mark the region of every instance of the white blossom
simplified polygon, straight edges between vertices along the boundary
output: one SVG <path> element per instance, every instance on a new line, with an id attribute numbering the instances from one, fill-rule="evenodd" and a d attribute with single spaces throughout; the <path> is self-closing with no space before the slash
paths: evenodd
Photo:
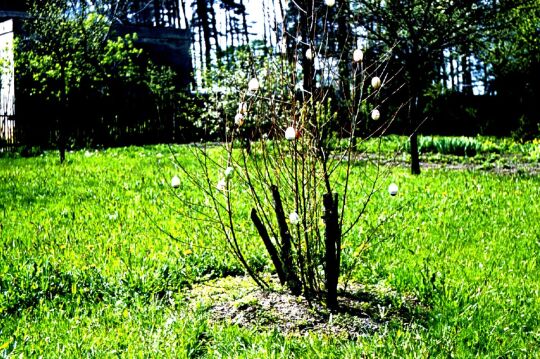
<path id="1" fill-rule="evenodd" d="M 326 6 L 331 7 L 335 5 L 335 0 L 325 0 L 325 5 L 328 5 Z"/>

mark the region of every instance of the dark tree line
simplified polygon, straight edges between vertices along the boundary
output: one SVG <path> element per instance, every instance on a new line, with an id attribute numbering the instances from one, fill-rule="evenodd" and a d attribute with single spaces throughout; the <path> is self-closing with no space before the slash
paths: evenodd
<path id="1" fill-rule="evenodd" d="M 0 4 L 6 9 L 25 10 L 56 2 L 72 4 L 70 11 L 82 13 L 96 12 L 104 16 L 107 24 L 127 24 L 161 28 L 190 28 L 192 36 L 192 57 L 200 73 L 237 61 L 234 52 L 240 49 L 254 50 L 252 21 L 262 22 L 262 49 L 266 55 L 280 55 L 279 46 L 285 45 L 286 59 L 299 58 L 303 74 L 303 89 L 309 94 L 316 86 L 324 86 L 324 74 L 318 73 L 313 59 L 305 58 L 308 48 L 325 59 L 334 59 L 342 93 L 336 94 L 339 100 L 346 103 L 355 101 L 350 83 L 354 67 L 349 58 L 343 58 L 342 54 L 348 54 L 360 47 L 367 58 L 388 61 L 388 66 L 382 66 L 380 76 L 387 77 L 399 76 L 395 81 L 405 84 L 401 95 L 395 97 L 397 102 L 408 103 L 400 117 L 402 125 L 411 136 L 412 172 L 418 174 L 417 134 L 422 131 L 422 124 L 431 119 L 435 96 L 443 97 L 455 93 L 471 97 L 475 88 L 483 88 L 485 94 L 511 99 L 515 111 L 511 115 L 520 121 L 521 136 L 526 137 L 539 132 L 535 120 L 538 116 L 539 110 L 535 100 L 539 93 L 540 0 L 387 0 L 336 0 L 335 6 L 326 6 L 324 0 L 300 0 L 287 2 L 288 6 L 281 0 L 260 0 L 261 13 L 253 14 L 247 13 L 248 0 L 40 0 L 27 3 L 3 0 Z M 49 50 L 54 54 L 58 42 L 51 41 Z M 384 53 L 392 53 L 390 58 L 383 57 Z M 209 82 L 199 86 L 209 87 Z"/>
<path id="2" fill-rule="evenodd" d="M 538 0 L 519 1 L 515 0 L 490 1 L 482 0 L 390 0 L 386 1 L 370 0 L 347 0 L 337 1 L 335 7 L 325 7 L 323 1 L 313 0 L 289 2 L 285 34 L 289 56 L 297 55 L 303 57 L 304 88 L 311 93 L 314 76 L 313 62 L 303 55 L 308 48 L 316 49 L 324 44 L 325 57 L 334 56 L 342 51 L 349 52 L 360 42 L 368 55 L 379 56 L 389 50 L 392 56 L 387 72 L 380 76 L 391 77 L 401 72 L 400 81 L 406 84 L 403 96 L 397 98 L 408 103 L 406 114 L 401 116 L 408 124 L 408 131 L 411 135 L 411 171 L 416 174 L 420 173 L 417 136 L 422 130 L 422 124 L 430 119 L 429 105 L 434 90 L 441 92 L 458 92 L 468 96 L 473 96 L 473 73 L 481 74 L 486 93 L 516 94 L 524 105 L 522 118 L 527 117 L 530 123 L 539 113 L 533 97 L 538 95 L 538 62 L 540 23 Z M 341 81 L 346 83 L 351 77 L 352 66 L 341 58 L 338 64 Z M 513 78 L 522 80 L 524 87 L 516 87 L 507 82 Z M 503 50 L 512 45 L 518 56 Z M 302 41 L 298 41 L 295 34 L 299 31 Z M 345 93 L 343 99 L 350 100 L 350 94 Z M 520 43 L 519 47 L 512 43 L 516 40 Z M 324 33 L 323 28 L 329 29 L 328 34 Z M 344 86 L 346 93 L 349 86 Z"/>

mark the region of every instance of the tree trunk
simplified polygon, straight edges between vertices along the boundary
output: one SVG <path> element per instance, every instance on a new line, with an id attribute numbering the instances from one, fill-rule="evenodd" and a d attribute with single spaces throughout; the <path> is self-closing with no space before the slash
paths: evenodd
<path id="1" fill-rule="evenodd" d="M 256 210 L 253 208 L 251 212 L 251 218 L 268 252 L 276 270 L 279 279 L 282 286 L 287 286 L 287 276 L 282 263 L 279 253 L 276 248 L 269 235 L 267 230 L 262 222 L 259 217 Z"/>
<path id="2" fill-rule="evenodd" d="M 281 257 L 283 262 L 286 281 L 289 289 L 291 290 L 292 294 L 297 295 L 301 294 L 302 286 L 296 272 L 296 269 L 293 262 L 292 251 L 292 240 L 290 232 L 287 225 L 284 211 L 280 195 L 277 186 L 272 185 L 271 190 L 274 201 L 275 212 L 282 242 L 281 245 Z"/>
<path id="3" fill-rule="evenodd" d="M 212 50 L 211 41 L 211 31 L 207 8 L 207 4 L 205 0 L 197 0 L 197 7 L 196 11 L 199 19 L 200 25 L 202 28 L 204 43 L 205 64 L 204 68 L 208 70 L 211 65 L 211 48 Z M 201 47 L 201 51 L 203 50 Z"/>
<path id="4" fill-rule="evenodd" d="M 159 27 L 161 26 L 160 7 L 160 1 L 158 0 L 154 0 L 153 4 L 154 10 L 153 8 L 155 25 L 157 27 Z"/>
<path id="5" fill-rule="evenodd" d="M 338 194 L 326 193 L 323 195 L 324 215 L 324 221 L 326 226 L 325 235 L 325 254 L 326 304 L 329 309 L 334 310 L 338 308 L 337 295 L 337 287 L 338 285 L 340 272 L 341 232 L 339 225 L 338 208 Z"/>
<path id="6" fill-rule="evenodd" d="M 246 9 L 243 3 L 243 0 L 240 0 L 240 4 L 242 7 L 242 22 L 244 41 L 245 41 L 244 45 L 249 45 L 249 37 L 247 21 L 246 13 Z"/>
<path id="7" fill-rule="evenodd" d="M 421 172 L 420 168 L 419 155 L 418 142 L 417 133 L 415 132 L 411 135 L 410 140 L 410 144 L 411 166 L 411 174 L 415 175 L 419 175 Z"/>
<path id="8" fill-rule="evenodd" d="M 221 59 L 222 53 L 221 49 L 219 45 L 219 39 L 218 37 L 219 33 L 217 29 L 216 12 L 215 14 L 214 5 L 214 1 L 210 0 L 209 3 L 208 11 L 210 15 L 209 20 L 210 18 L 211 30 L 211 35 L 214 40 L 216 58 L 219 66 L 221 63 Z"/>
<path id="9" fill-rule="evenodd" d="M 188 29 L 189 27 L 187 17 L 185 0 L 180 0 L 180 5 L 182 13 L 182 22 L 184 29 Z"/>
<path id="10" fill-rule="evenodd" d="M 347 41 L 350 33 L 350 23 L 347 18 L 349 14 L 349 5 L 348 0 L 344 0 L 338 15 L 338 32 L 337 36 L 338 44 L 338 49 L 342 51 L 345 55 L 339 64 L 340 78 L 343 88 L 345 101 L 349 101 L 351 99 L 350 80 L 351 76 L 348 58 L 349 58 L 351 50 L 350 41 Z"/>
<path id="11" fill-rule="evenodd" d="M 463 93 L 467 95 L 473 95 L 472 80 L 472 74 L 470 69 L 468 57 L 467 55 L 463 55 L 461 58 L 461 63 L 463 75 L 462 90 Z"/>
<path id="12" fill-rule="evenodd" d="M 414 65 L 410 69 L 411 78 L 409 90 L 411 97 L 411 104 L 409 114 L 410 127 L 412 131 L 410 138 L 411 171 L 411 174 L 418 175 L 421 173 L 420 167 L 418 141 L 418 132 L 423 122 L 422 113 L 423 113 L 422 106 L 423 106 L 422 95 L 424 90 L 427 86 L 428 82 L 424 80 L 422 64 L 427 63 L 419 56 L 417 55 L 412 57 L 411 63 Z"/>
<path id="13" fill-rule="evenodd" d="M 453 90 L 455 90 L 456 86 L 455 79 L 455 73 L 454 60 L 454 56 L 452 51 L 451 50 L 449 57 L 450 70 L 451 88 Z"/>
<path id="14" fill-rule="evenodd" d="M 302 60 L 303 78 L 303 87 L 305 91 L 309 94 L 309 96 L 313 93 L 314 67 L 313 59 L 307 59 L 305 54 L 308 49 L 310 49 L 314 35 L 310 30 L 309 22 L 314 15 L 312 12 L 312 0 L 303 0 L 302 5 L 303 9 L 307 11 L 307 14 L 300 10 L 300 19 L 299 24 L 302 38 L 308 45 L 301 46 L 302 52 L 301 56 Z M 314 52 L 314 49 L 311 50 Z"/>

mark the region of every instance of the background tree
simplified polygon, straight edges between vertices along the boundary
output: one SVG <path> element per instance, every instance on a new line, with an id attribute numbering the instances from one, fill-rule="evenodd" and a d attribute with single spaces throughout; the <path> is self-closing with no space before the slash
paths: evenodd
<path id="1" fill-rule="evenodd" d="M 408 114 L 408 120 L 412 133 L 410 138 L 411 170 L 413 174 L 420 174 L 417 134 L 419 128 L 428 114 L 424 113 L 426 102 L 426 93 L 438 76 L 445 60 L 440 56 L 446 51 L 459 48 L 462 53 L 465 65 L 467 56 L 476 47 L 485 29 L 492 26 L 495 16 L 495 12 L 488 2 L 480 0 L 457 0 L 453 1 L 439 0 L 391 0 L 387 1 L 365 0 L 353 0 L 352 4 L 357 22 L 362 29 L 367 32 L 368 40 L 393 51 L 396 61 L 404 69 L 407 93 L 410 103 Z"/>
<path id="2" fill-rule="evenodd" d="M 515 119 L 507 119 L 517 121 L 515 125 L 517 137 L 524 139 L 531 137 L 539 132 L 540 104 L 538 100 L 538 93 L 540 93 L 540 0 L 519 2 L 515 5 L 506 1 L 493 1 L 492 6 L 497 15 L 496 19 L 497 23 L 486 35 L 486 40 L 479 55 L 487 65 L 487 75 L 489 79 L 486 84 L 488 91 L 510 101 L 509 105 L 513 107 Z"/>
<path id="3" fill-rule="evenodd" d="M 141 53 L 133 45 L 133 38 L 129 36 L 110 40 L 110 20 L 95 11 L 85 1 L 67 0 L 45 0 L 34 3 L 31 12 L 31 18 L 26 24 L 26 31 L 29 35 L 20 41 L 17 53 L 17 70 L 25 91 L 42 97 L 54 106 L 55 110 L 54 116 L 56 124 L 56 143 L 59 150 L 61 163 L 65 160 L 67 130 L 70 121 L 76 121 L 78 116 L 69 112 L 72 101 L 76 94 L 83 94 L 87 98 L 92 94 L 107 94 L 107 85 L 113 76 L 128 78 L 133 76 L 136 71 L 134 59 Z"/>

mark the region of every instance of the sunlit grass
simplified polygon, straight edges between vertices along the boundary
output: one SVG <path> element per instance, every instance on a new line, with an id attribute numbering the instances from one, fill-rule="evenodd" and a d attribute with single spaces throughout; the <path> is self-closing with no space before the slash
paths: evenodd
<path id="1" fill-rule="evenodd" d="M 540 244 L 540 180 L 534 176 L 515 176 L 465 171 L 426 170 L 420 177 L 410 176 L 405 169 L 394 168 L 381 182 L 381 190 L 375 196 L 359 228 L 348 237 L 346 244 L 355 250 L 361 244 L 365 251 L 343 250 L 350 260 L 360 254 L 353 271 L 353 281 L 381 285 L 418 299 L 426 313 L 407 325 L 393 321 L 377 334 L 352 341 L 324 337 L 288 338 L 276 332 L 258 332 L 224 324 L 208 324 L 206 307 L 197 308 L 184 297 L 191 284 L 206 278 L 242 273 L 241 267 L 225 252 L 218 232 L 203 222 L 186 219 L 186 210 L 173 194 L 195 199 L 202 196 L 174 167 L 167 145 L 71 153 L 65 165 L 59 165 L 56 152 L 29 159 L 0 159 L 0 355 L 53 356 L 162 356 L 306 357 L 411 356 L 428 354 L 460 357 L 473 355 L 514 356 L 534 355 L 540 343 L 540 283 L 537 279 Z M 251 262 L 271 268 L 257 237 L 246 238 Z M 194 172 L 197 166 L 188 147 L 174 147 L 178 160 Z M 399 194 L 391 198 L 385 190 L 390 182 L 398 183 Z M 183 181 L 178 191 L 171 188 L 170 180 L 177 173 Z M 385 224 L 368 239 L 369 230 L 383 219 Z M 249 203 L 237 203 L 239 215 L 249 210 Z M 361 204 L 352 202 L 347 207 L 352 213 Z M 177 240 L 170 239 L 159 227 L 173 234 Z"/>

